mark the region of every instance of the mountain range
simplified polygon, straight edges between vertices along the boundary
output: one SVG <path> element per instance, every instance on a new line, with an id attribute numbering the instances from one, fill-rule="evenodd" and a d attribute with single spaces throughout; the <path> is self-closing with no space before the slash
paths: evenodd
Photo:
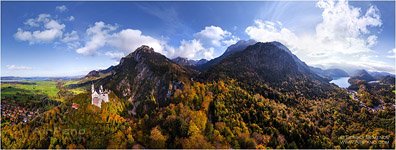
<path id="1" fill-rule="evenodd" d="M 119 97 L 128 99 L 131 102 L 153 99 L 160 105 L 165 105 L 169 103 L 169 97 L 173 95 L 176 89 L 181 88 L 185 85 L 195 81 L 202 82 L 215 82 L 219 80 L 237 80 L 240 85 L 250 91 L 259 93 L 267 97 L 274 98 L 284 97 L 286 95 L 297 98 L 302 97 L 310 99 L 323 98 L 329 97 L 332 93 L 338 89 L 335 85 L 328 83 L 328 76 L 323 76 L 315 71 L 296 56 L 285 46 L 278 42 L 268 42 L 264 43 L 251 40 L 245 41 L 242 40 L 231 46 L 219 57 L 208 61 L 204 60 L 194 61 L 179 57 L 171 60 L 147 46 L 141 46 L 132 53 L 122 58 L 118 65 L 112 66 L 105 70 L 91 71 L 84 78 L 95 77 L 91 80 L 87 80 L 79 84 L 81 86 L 86 86 L 92 83 L 103 85 L 107 89 L 111 89 Z M 324 73 L 332 77 L 345 75 L 344 72 L 337 70 L 328 70 Z"/>
<path id="2" fill-rule="evenodd" d="M 329 97 L 327 96 L 338 88 L 328 82 L 341 77 L 348 77 L 370 81 L 379 80 L 389 74 L 374 72 L 375 78 L 368 72 L 364 70 L 358 70 L 354 73 L 350 75 L 346 72 L 340 69 L 335 68 L 329 69 L 323 69 L 309 66 L 302 61 L 296 56 L 285 46 L 281 43 L 276 41 L 263 43 L 252 40 L 241 40 L 236 43 L 228 47 L 222 55 L 209 61 L 205 59 L 197 60 L 190 60 L 186 58 L 178 57 L 173 59 L 169 59 L 158 53 L 148 46 L 143 46 L 137 49 L 132 53 L 122 59 L 119 65 L 110 67 L 104 70 L 94 70 L 88 73 L 84 78 L 93 78 L 79 84 L 84 86 L 95 82 L 113 90 L 118 96 L 127 98 L 131 101 L 153 98 L 161 104 L 167 104 L 166 100 L 175 90 L 177 86 L 175 83 L 188 84 L 192 81 L 207 82 L 217 81 L 221 79 L 234 79 L 239 81 L 242 86 L 252 91 L 271 97 L 280 97 L 283 95 L 287 95 L 298 98 L 303 97 L 311 99 Z"/>

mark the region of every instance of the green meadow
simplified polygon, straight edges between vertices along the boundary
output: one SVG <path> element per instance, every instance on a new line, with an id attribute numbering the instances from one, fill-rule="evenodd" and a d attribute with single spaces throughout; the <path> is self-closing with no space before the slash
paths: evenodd
<path id="1" fill-rule="evenodd" d="M 10 83 L 6 82 L 1 84 L 1 98 L 3 99 L 8 96 L 8 97 L 22 94 L 39 95 L 45 95 L 54 100 L 61 101 L 64 99 L 57 94 L 60 90 L 57 86 L 57 81 L 23 81 L 20 83 L 16 82 Z M 83 88 L 62 88 L 68 91 L 73 93 L 73 95 L 75 95 L 86 92 Z M 75 84 L 78 83 L 78 80 L 73 80 L 64 82 L 63 87 L 66 87 L 71 84 Z"/>
<path id="2" fill-rule="evenodd" d="M 58 95 L 56 94 L 60 91 L 59 90 L 56 85 L 57 85 L 57 82 L 53 81 L 36 81 L 32 82 L 28 81 L 30 82 L 23 82 L 26 83 L 30 83 L 30 84 L 10 83 L 2 83 L 1 85 L 2 93 L 1 91 L 2 96 L 0 97 L 4 98 L 4 96 L 8 96 L 15 95 L 18 93 L 31 94 L 40 94 L 47 95 L 49 98 L 54 99 L 59 99 Z"/>
<path id="3" fill-rule="evenodd" d="M 69 81 L 65 81 L 64 85 L 65 87 L 72 84 L 76 84 L 79 83 L 79 80 L 67 80 Z"/>
<path id="4" fill-rule="evenodd" d="M 67 88 L 67 90 L 71 92 L 75 95 L 80 94 L 86 92 L 86 90 L 82 88 L 68 88 L 68 86 L 72 84 L 76 84 L 80 83 L 80 80 L 68 80 L 70 81 L 66 81 L 63 86 L 66 88 Z"/>
<path id="5" fill-rule="evenodd" d="M 58 96 L 59 89 L 57 87 L 57 81 L 23 81 L 19 82 L 1 82 L 1 100 L 6 102 L 10 104 L 21 106 L 29 108 L 43 108 L 44 110 L 48 110 L 54 106 L 58 105 L 58 104 L 64 100 Z"/>

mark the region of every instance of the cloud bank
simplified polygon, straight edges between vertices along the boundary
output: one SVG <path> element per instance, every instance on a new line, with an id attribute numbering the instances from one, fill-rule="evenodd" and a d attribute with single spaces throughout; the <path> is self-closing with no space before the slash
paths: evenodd
<path id="1" fill-rule="evenodd" d="M 154 48 L 155 51 L 164 55 L 170 58 L 179 57 L 183 57 L 191 59 L 199 59 L 201 58 L 210 59 L 214 58 L 215 49 L 224 49 L 231 44 L 236 43 L 239 39 L 231 34 L 231 33 L 216 26 L 207 26 L 202 30 L 194 34 L 194 38 L 190 40 L 181 40 L 179 47 L 174 47 L 167 44 L 167 41 L 155 38 L 151 36 L 142 34 L 142 31 L 135 29 L 123 29 L 117 32 L 118 26 L 109 24 L 100 21 L 97 22 L 86 30 L 86 36 L 89 40 L 85 41 L 85 45 L 75 50 L 76 52 L 83 55 L 93 55 L 100 54 L 99 51 L 105 47 L 112 50 L 104 52 L 105 55 L 115 59 L 120 58 L 124 55 L 132 52 L 142 45 L 147 45 Z"/>
<path id="2" fill-rule="evenodd" d="M 389 65 L 374 58 L 374 50 L 372 49 L 377 43 L 377 37 L 375 32 L 370 29 L 381 27 L 382 23 L 379 10 L 376 6 L 371 6 L 364 12 L 360 9 L 349 5 L 347 1 L 325 1 L 321 0 L 317 2 L 316 6 L 323 10 L 322 15 L 322 22 L 316 25 L 316 29 L 314 35 L 298 35 L 289 29 L 282 26 L 281 23 L 262 20 L 255 20 L 254 24 L 246 28 L 245 32 L 252 39 L 263 42 L 276 41 L 282 42 L 300 58 L 308 64 L 325 68 L 337 67 L 352 68 L 362 68 L 370 70 L 383 70 L 391 72 L 395 70 L 394 66 Z"/>
<path id="3" fill-rule="evenodd" d="M 169 48 L 167 56 L 172 58 L 177 56 L 192 59 L 212 59 L 216 57 L 215 51 L 217 51 L 220 55 L 229 45 L 234 44 L 240 39 L 228 31 L 224 30 L 220 27 L 211 25 L 213 26 L 207 26 L 202 30 L 194 34 L 194 39 L 190 40 L 182 40 L 179 47 L 175 48 Z"/>
<path id="4" fill-rule="evenodd" d="M 31 67 L 23 66 L 12 65 L 8 65 L 6 66 L 8 70 L 31 70 L 32 68 Z"/>
<path id="5" fill-rule="evenodd" d="M 65 5 L 60 5 L 62 6 L 56 6 L 56 10 L 60 12 L 64 12 L 69 10 L 68 9 Z"/>

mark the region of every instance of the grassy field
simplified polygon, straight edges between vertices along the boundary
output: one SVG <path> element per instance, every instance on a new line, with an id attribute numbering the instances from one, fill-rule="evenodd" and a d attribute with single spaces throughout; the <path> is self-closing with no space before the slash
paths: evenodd
<path id="1" fill-rule="evenodd" d="M 75 84 L 79 83 L 79 80 L 68 80 L 67 82 L 66 80 L 64 86 L 69 86 L 67 85 Z"/>
<path id="2" fill-rule="evenodd" d="M 30 99 L 34 99 L 32 98 L 39 95 L 46 96 L 53 100 L 59 101 L 63 101 L 65 97 L 64 91 L 63 93 L 59 91 L 62 90 L 65 90 L 72 93 L 72 95 L 76 95 L 81 93 L 88 92 L 84 89 L 80 88 L 67 88 L 67 85 L 74 84 L 78 83 L 78 80 L 72 80 L 68 81 L 65 81 L 63 84 L 61 89 L 57 88 L 58 81 L 30 81 L 14 82 L 8 83 L 10 82 L 5 82 L 1 84 L 1 99 L 4 99 L 6 97 L 13 97 L 13 99 L 18 100 L 24 101 Z M 61 93 L 62 94 L 57 93 L 60 92 Z"/>
<path id="3" fill-rule="evenodd" d="M 82 88 L 69 88 L 68 91 L 69 91 L 75 94 L 75 95 L 86 92 L 87 91 Z M 68 80 L 70 81 L 66 81 L 64 84 L 64 87 L 68 87 L 67 86 L 72 84 L 76 84 L 80 82 L 80 80 Z"/>
<path id="4" fill-rule="evenodd" d="M 59 90 L 56 86 L 57 82 L 55 81 L 37 81 L 33 82 L 28 82 L 33 84 L 28 84 L 8 83 L 2 83 L 1 85 L 2 93 L 1 91 L 2 97 L 4 96 L 11 95 L 15 95 L 18 91 L 19 93 L 41 94 L 48 95 L 49 98 L 54 99 L 59 99 L 58 95 L 56 94 L 60 91 Z"/>
<path id="5" fill-rule="evenodd" d="M 86 92 L 86 90 L 79 88 L 75 88 L 73 89 L 69 89 L 69 91 L 70 91 L 76 95 L 79 94 Z"/>

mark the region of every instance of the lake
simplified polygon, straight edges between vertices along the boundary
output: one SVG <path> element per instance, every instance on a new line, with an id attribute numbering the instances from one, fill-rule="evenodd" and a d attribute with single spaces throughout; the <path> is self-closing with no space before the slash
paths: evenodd
<path id="1" fill-rule="evenodd" d="M 330 83 L 333 83 L 342 88 L 347 88 L 351 85 L 350 84 L 348 81 L 350 77 L 340 77 L 342 78 L 338 78 L 330 81 Z"/>

